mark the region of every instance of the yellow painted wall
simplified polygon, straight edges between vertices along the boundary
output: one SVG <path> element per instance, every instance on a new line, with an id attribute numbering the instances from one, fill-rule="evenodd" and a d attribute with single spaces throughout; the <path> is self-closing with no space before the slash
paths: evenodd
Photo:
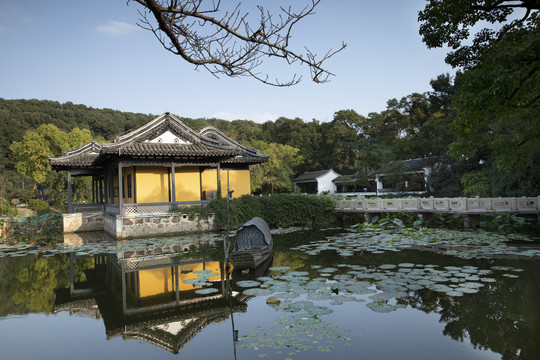
<path id="1" fill-rule="evenodd" d="M 229 186 L 230 190 L 234 190 L 233 198 L 237 198 L 243 195 L 250 194 L 250 174 L 249 170 L 221 170 L 220 174 L 221 186 L 221 193 L 222 197 L 226 197 L 227 189 L 227 171 L 229 176 Z M 217 169 L 207 169 L 202 174 L 202 190 L 205 191 L 217 190 Z"/>
<path id="2" fill-rule="evenodd" d="M 137 203 L 169 202 L 169 181 L 168 168 L 164 167 L 137 167 L 136 174 L 136 185 Z"/>
<path id="3" fill-rule="evenodd" d="M 144 270 L 139 271 L 139 292 L 141 298 L 169 293 L 174 291 L 174 285 L 173 268 L 169 266 L 163 268 Z M 216 281 L 221 280 L 221 274 L 219 261 L 215 261 L 213 262 L 199 263 L 195 264 L 183 265 L 179 267 L 179 291 L 187 291 L 200 288 L 193 285 L 184 283 L 183 281 L 189 279 L 198 278 L 198 274 L 192 272 L 194 271 L 201 270 L 210 270 L 218 275 L 209 278 L 210 281 Z"/>
<path id="4" fill-rule="evenodd" d="M 199 167 L 180 167 L 175 169 L 175 183 L 176 201 L 200 201 L 201 199 L 200 178 Z"/>

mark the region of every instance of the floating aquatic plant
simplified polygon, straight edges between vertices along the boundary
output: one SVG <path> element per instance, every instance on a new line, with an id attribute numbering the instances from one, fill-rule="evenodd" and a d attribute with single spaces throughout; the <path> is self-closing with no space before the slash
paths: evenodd
<path id="1" fill-rule="evenodd" d="M 236 285 L 240 287 L 246 288 L 250 288 L 258 286 L 262 285 L 261 284 L 260 282 L 252 280 L 242 280 L 244 281 L 240 281 L 236 282 Z"/>
<path id="2" fill-rule="evenodd" d="M 217 293 L 219 290 L 215 288 L 202 288 L 204 289 L 199 289 L 195 290 L 195 293 L 203 295 Z"/>

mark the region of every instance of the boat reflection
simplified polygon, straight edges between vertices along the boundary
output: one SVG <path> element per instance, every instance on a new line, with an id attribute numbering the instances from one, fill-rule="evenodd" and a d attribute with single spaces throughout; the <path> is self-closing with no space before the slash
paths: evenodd
<path id="1" fill-rule="evenodd" d="M 257 272 L 247 275 L 224 268 L 222 260 L 217 260 L 220 252 L 202 244 L 199 248 L 191 244 L 190 249 L 170 245 L 155 247 L 142 251 L 129 251 L 98 254 L 92 257 L 74 252 L 70 253 L 70 285 L 68 289 L 55 289 L 56 298 L 53 312 L 67 311 L 71 314 L 83 314 L 104 321 L 107 338 L 121 337 L 126 340 L 131 339 L 143 340 L 176 354 L 198 333 L 210 324 L 219 323 L 233 316 L 233 312 L 247 312 L 247 301 L 251 298 L 231 288 L 230 276 L 241 278 L 266 274 L 272 261 L 268 261 Z M 79 279 L 75 279 L 75 264 L 79 261 L 87 261 L 90 257 L 94 263 L 92 270 L 88 271 Z"/>

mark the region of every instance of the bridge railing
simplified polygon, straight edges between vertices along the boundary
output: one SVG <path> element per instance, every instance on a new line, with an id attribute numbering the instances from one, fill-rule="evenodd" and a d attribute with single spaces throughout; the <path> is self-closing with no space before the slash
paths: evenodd
<path id="1" fill-rule="evenodd" d="M 402 198 L 384 199 L 380 198 L 370 199 L 342 200 L 336 200 L 335 210 L 339 211 L 364 212 L 441 212 L 464 213 L 502 213 L 506 212 L 525 213 L 540 213 L 540 196 L 536 197 L 486 198 L 468 198 L 464 197 L 456 198 Z"/>

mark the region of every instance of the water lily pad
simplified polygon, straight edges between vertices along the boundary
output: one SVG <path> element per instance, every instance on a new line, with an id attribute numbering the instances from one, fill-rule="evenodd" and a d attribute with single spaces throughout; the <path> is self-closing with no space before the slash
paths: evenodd
<path id="1" fill-rule="evenodd" d="M 251 288 L 243 291 L 242 293 L 247 296 L 263 296 L 270 295 L 274 292 L 273 291 L 266 289 L 255 288 Z"/>
<path id="2" fill-rule="evenodd" d="M 506 273 L 501 276 L 503 276 L 509 278 L 519 278 L 519 276 L 517 275 Z"/>
<path id="3" fill-rule="evenodd" d="M 199 289 L 195 290 L 195 293 L 200 294 L 210 294 L 217 293 L 219 290 L 215 288 L 202 288 L 204 289 Z"/>
<path id="4" fill-rule="evenodd" d="M 201 284 L 206 284 L 208 283 L 207 278 L 193 278 L 189 279 L 183 280 L 183 283 L 197 285 L 197 286 L 201 286 Z"/>
<path id="5" fill-rule="evenodd" d="M 268 304 L 277 305 L 275 304 L 280 304 L 281 302 L 281 301 L 278 297 L 274 296 L 267 298 L 266 303 Z"/>
<path id="6" fill-rule="evenodd" d="M 209 278 L 210 277 L 214 277 L 220 275 L 217 273 L 213 272 L 209 271 L 211 272 L 207 272 L 198 274 L 199 277 L 205 277 Z"/>
<path id="7" fill-rule="evenodd" d="M 333 313 L 333 310 L 327 307 L 323 306 L 313 306 L 306 309 L 307 313 L 313 315 L 327 315 Z"/>
<path id="8" fill-rule="evenodd" d="M 296 301 L 298 302 L 293 302 L 288 304 L 286 308 L 287 311 L 295 312 L 307 309 L 314 306 L 313 302 L 309 301 Z"/>
<path id="9" fill-rule="evenodd" d="M 244 281 L 240 281 L 236 282 L 236 285 L 240 287 L 249 288 L 259 286 L 262 284 L 260 282 L 253 280 L 242 280 Z"/>
<path id="10" fill-rule="evenodd" d="M 285 271 L 290 270 L 290 267 L 286 266 L 278 266 L 274 267 L 270 267 L 269 270 L 274 271 Z"/>
<path id="11" fill-rule="evenodd" d="M 375 312 L 382 313 L 387 313 L 395 311 L 398 309 L 398 306 L 389 304 L 382 302 L 372 302 L 365 305 L 370 309 Z"/>
<path id="12" fill-rule="evenodd" d="M 309 273 L 305 271 L 291 271 L 286 274 L 294 277 L 305 276 L 309 275 Z"/>
<path id="13" fill-rule="evenodd" d="M 310 314 L 301 314 L 293 316 L 293 320 L 298 324 L 303 325 L 312 325 L 321 322 L 321 320 L 314 315 Z"/>
<path id="14" fill-rule="evenodd" d="M 405 268 L 411 268 L 415 266 L 415 264 L 409 263 L 401 263 L 397 266 Z"/>

